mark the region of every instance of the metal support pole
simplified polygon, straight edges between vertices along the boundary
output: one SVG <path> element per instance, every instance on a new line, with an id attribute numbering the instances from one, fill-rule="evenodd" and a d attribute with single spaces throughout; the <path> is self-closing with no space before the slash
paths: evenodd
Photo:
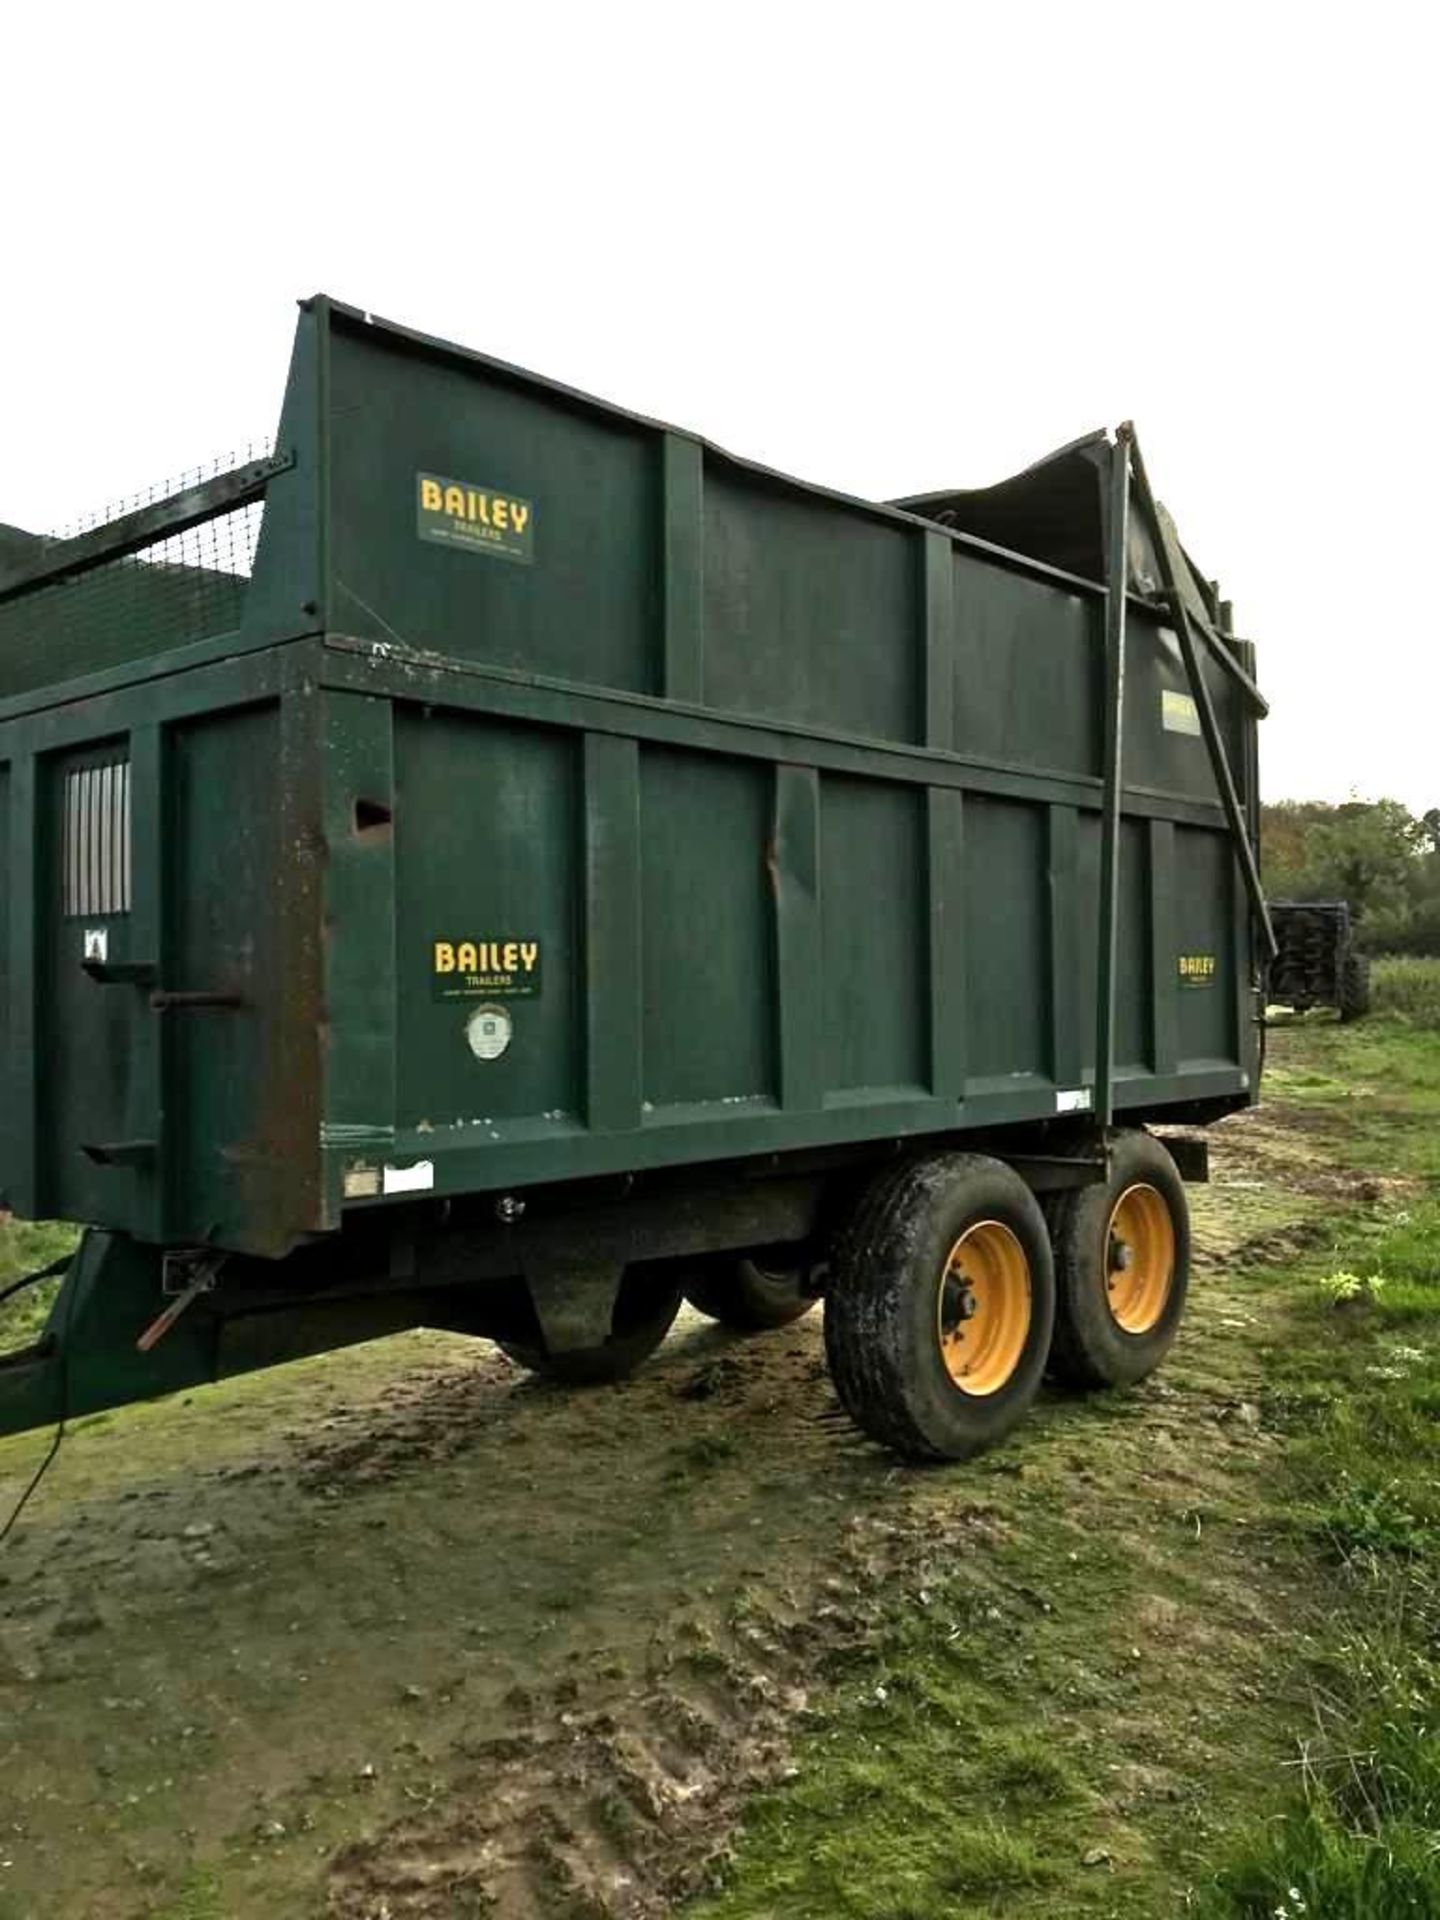
<path id="1" fill-rule="evenodd" d="M 1130 456 L 1134 430 L 1128 421 L 1117 428 L 1109 474 L 1103 773 L 1101 828 L 1097 1042 L 1094 1104 L 1097 1121 L 1102 1130 L 1112 1125 L 1114 1098 L 1114 1045 L 1120 820 L 1123 785 L 1123 753 Z"/>

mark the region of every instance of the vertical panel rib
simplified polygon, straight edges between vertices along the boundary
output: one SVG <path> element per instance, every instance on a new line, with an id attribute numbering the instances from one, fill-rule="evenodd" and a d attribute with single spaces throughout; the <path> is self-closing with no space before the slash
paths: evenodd
<path id="1" fill-rule="evenodd" d="M 1048 889 L 1051 1070 L 1056 1086 L 1074 1089 L 1080 1085 L 1082 1058 L 1079 1011 L 1078 813 L 1074 807 L 1053 805 L 1048 808 L 1047 849 L 1047 885 Z"/>
<path id="2" fill-rule="evenodd" d="M 154 966 L 157 981 L 169 978 L 163 932 L 165 742 L 160 726 L 152 721 L 131 731 L 130 758 L 118 768 L 121 799 L 119 810 L 121 911 L 133 912 L 128 957 Z M 127 1130 L 132 1137 L 157 1141 L 157 1153 L 151 1168 L 137 1173 L 136 1218 L 148 1220 L 149 1231 L 158 1239 L 166 1237 L 172 1134 L 167 1134 L 164 1117 L 165 1054 L 172 1023 L 145 1015 L 132 1026 L 131 1111 Z"/>
<path id="3" fill-rule="evenodd" d="M 76 775 L 77 853 L 76 913 L 82 915 L 88 911 L 89 874 L 88 831 L 89 770 L 84 768 Z"/>
<path id="4" fill-rule="evenodd" d="M 1151 820 L 1149 836 L 1149 894 L 1151 929 L 1150 1007 L 1151 1017 L 1151 1065 L 1157 1077 L 1174 1073 L 1177 1063 L 1177 1034 L 1176 975 L 1177 953 L 1175 895 L 1175 827 L 1171 821 Z"/>
<path id="5" fill-rule="evenodd" d="M 78 819 L 78 776 L 72 772 L 65 776 L 62 801 L 63 867 L 62 895 L 64 913 L 72 915 L 78 911 L 79 828 Z"/>
<path id="6" fill-rule="evenodd" d="M 591 1129 L 611 1131 L 637 1128 L 641 1120 L 641 1027 L 640 822 L 638 743 L 633 739 L 587 733 L 584 740 L 586 1061 L 585 1099 L 587 1122 Z"/>
<path id="7" fill-rule="evenodd" d="M 10 784 L 9 943 L 4 991 L 9 995 L 9 1060 L 0 1064 L 9 1088 L 0 1122 L 0 1135 L 3 1139 L 7 1197 L 16 1212 L 33 1217 L 41 1215 L 37 1155 L 41 1119 L 38 1103 L 38 1063 L 41 1055 L 37 985 L 38 888 L 41 876 L 37 764 L 33 753 L 12 759 Z M 55 786 L 48 788 L 54 805 Z"/>
<path id="8" fill-rule="evenodd" d="M 930 1005 L 931 1089 L 938 1098 L 964 1099 L 966 1035 L 964 907 L 964 797 L 960 789 L 931 788 L 927 795 L 927 837 L 930 933 L 929 995 Z"/>
<path id="9" fill-rule="evenodd" d="M 820 1107 L 823 1097 L 823 1014 L 824 1004 L 819 841 L 819 777 L 814 768 L 780 764 L 776 769 L 774 834 L 768 862 L 775 904 L 777 1009 L 781 1101 L 783 1108 L 808 1110 Z"/>
<path id="10" fill-rule="evenodd" d="M 955 639 L 954 556 L 950 537 L 935 531 L 923 534 L 924 700 L 924 745 L 949 752 L 954 748 Z"/>
<path id="11" fill-rule="evenodd" d="M 125 911 L 131 910 L 134 897 L 133 868 L 133 845 L 134 823 L 132 775 L 131 762 L 127 761 L 123 769 L 123 801 L 121 831 L 122 906 Z"/>
<path id="12" fill-rule="evenodd" d="M 668 431 L 662 437 L 663 589 L 663 695 L 669 699 L 699 702 L 703 697 L 703 449 L 696 440 Z"/>
<path id="13" fill-rule="evenodd" d="M 1231 1037 L 1234 1057 L 1249 1078 L 1251 1068 L 1247 1045 L 1248 1031 L 1255 1018 L 1251 980 L 1253 943 L 1252 916 L 1249 895 L 1238 862 L 1232 862 L 1231 948 L 1235 975 L 1235 988 L 1232 1004 Z"/>
<path id="14" fill-rule="evenodd" d="M 115 912 L 118 891 L 113 855 L 115 822 L 118 811 L 116 796 L 117 782 L 117 767 L 112 763 L 100 769 L 100 811 L 98 825 L 100 884 L 99 912 L 106 914 Z"/>

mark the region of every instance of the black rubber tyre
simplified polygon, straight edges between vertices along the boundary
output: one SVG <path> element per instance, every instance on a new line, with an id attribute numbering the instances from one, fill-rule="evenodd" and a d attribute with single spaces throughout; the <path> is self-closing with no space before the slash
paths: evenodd
<path id="1" fill-rule="evenodd" d="M 1340 984 L 1339 1011 L 1341 1022 L 1348 1023 L 1363 1017 L 1371 1011 L 1371 981 L 1369 956 L 1353 951 L 1347 953 L 1343 964 Z"/>
<path id="2" fill-rule="evenodd" d="M 880 1175 L 866 1195 L 840 1247 L 826 1296 L 825 1339 L 831 1376 L 845 1410 L 867 1434 L 911 1460 L 962 1460 L 999 1441 L 1017 1425 L 1041 1384 L 1055 1314 L 1052 1256 L 1042 1210 L 1023 1180 L 1002 1162 L 979 1155 L 946 1153 Z M 1021 1301 L 1024 1311 L 997 1321 L 989 1296 Z M 969 1331 L 979 1340 L 974 1364 L 964 1357 Z M 1009 1329 L 998 1348 L 987 1330 L 994 1325 Z"/>
<path id="3" fill-rule="evenodd" d="M 597 1385 L 617 1381 L 630 1375 L 660 1346 L 675 1319 L 681 1303 L 680 1288 L 637 1269 L 626 1270 L 612 1315 L 612 1331 L 602 1346 L 549 1353 L 541 1345 L 504 1338 L 495 1342 L 512 1362 L 530 1372 L 566 1385 Z"/>
<path id="4" fill-rule="evenodd" d="M 817 1294 L 811 1290 L 811 1269 L 803 1264 L 788 1269 L 762 1265 L 750 1259 L 739 1259 L 721 1264 L 714 1264 L 686 1279 L 685 1297 L 694 1308 L 731 1330 L 744 1334 L 778 1329 L 802 1317 L 816 1304 Z"/>
<path id="5" fill-rule="evenodd" d="M 1057 1380 L 1083 1389 L 1131 1385 L 1154 1371 L 1171 1347 L 1185 1308 L 1190 1270 L 1190 1214 L 1183 1181 L 1162 1142 L 1139 1130 L 1119 1133 L 1113 1140 L 1110 1180 L 1054 1196 L 1045 1203 L 1054 1252 L 1057 1305 L 1050 1371 Z"/>

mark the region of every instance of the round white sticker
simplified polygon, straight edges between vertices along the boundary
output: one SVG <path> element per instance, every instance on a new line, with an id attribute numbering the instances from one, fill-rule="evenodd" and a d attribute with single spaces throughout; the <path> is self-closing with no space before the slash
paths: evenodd
<path id="1" fill-rule="evenodd" d="M 471 1050 L 478 1059 L 485 1061 L 497 1059 L 505 1053 L 511 1041 L 513 1026 L 510 1014 L 502 1006 L 487 1004 L 476 1008 L 467 1021 L 466 1032 Z"/>

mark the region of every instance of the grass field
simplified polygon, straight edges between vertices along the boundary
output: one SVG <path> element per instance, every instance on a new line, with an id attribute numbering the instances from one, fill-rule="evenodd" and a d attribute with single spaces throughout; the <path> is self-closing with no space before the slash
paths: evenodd
<path id="1" fill-rule="evenodd" d="M 44 1223 L 32 1224 L 0 1217 L 0 1292 L 18 1278 L 47 1266 L 70 1250 L 77 1238 L 71 1228 Z M 59 1281 L 27 1289 L 0 1305 L 0 1354 L 26 1344 L 40 1331 Z"/>
<path id="2" fill-rule="evenodd" d="M 876 1920 L 938 1920 L 942 1914 L 1197 1913 L 1216 1920 L 1440 1914 L 1440 1293 L 1440 1020 L 1440 967 L 1404 963 L 1379 970 L 1384 1003 L 1405 1013 L 1346 1028 L 1322 1017 L 1283 1025 L 1271 1036 L 1270 1121 L 1197 1208 L 1201 1244 L 1224 1245 L 1246 1193 L 1320 1201 L 1225 1255 L 1226 1324 L 1243 1323 L 1245 1362 L 1183 1342 L 1168 1379 L 1187 1400 L 1227 1378 L 1244 1394 L 1263 1463 L 1241 1458 L 1170 1524 L 1193 1522 L 1197 1559 L 1241 1561 L 1223 1584 L 1231 1604 L 1254 1605 L 1262 1657 L 1243 1671 L 1219 1610 L 1211 1614 L 1210 1655 L 1237 1686 L 1224 1737 L 1177 1767 L 1180 1730 L 1194 1717 L 1197 1680 L 1184 1640 L 1185 1558 L 1153 1536 L 1137 1555 L 1127 1504 L 1166 1512 L 1145 1481 L 1125 1480 L 1124 1400 L 1096 1400 L 1090 1469 L 1108 1476 L 1115 1505 L 1096 1538 L 1082 1493 L 1084 1579 L 1066 1565 L 1080 1464 L 1027 1433 L 1009 1467 L 1043 1479 L 1048 1525 L 1018 1556 L 1026 1576 L 1071 1623 L 1035 1622 L 1005 1650 L 976 1618 L 973 1569 L 957 1566 L 938 1583 L 963 1631 L 938 1637 L 898 1596 L 878 1653 L 830 1726 L 802 1749 L 799 1781 L 752 1809 L 725 1889 L 701 1909 L 708 1920 L 836 1913 Z M 1094 1676 L 1137 1589 L 1153 1582 L 1181 1606 L 1166 1617 L 1168 1641 L 1130 1649 L 1149 1686 L 1122 1715 Z M 1105 1775 L 1128 1770 L 1119 1726 L 1132 1713 L 1151 1728 L 1140 1765 L 1159 1782 L 1134 1799 L 1108 1791 Z M 1119 1841 L 1098 1810 L 1127 1812 L 1134 1823 Z"/>
<path id="3" fill-rule="evenodd" d="M 1440 960 L 1405 956 L 1382 956 L 1373 963 L 1372 976 L 1375 1008 L 1381 1014 L 1431 1029 L 1440 1029 Z"/>
<path id="4" fill-rule="evenodd" d="M 884 1920 L 1197 1915 L 1203 1920 L 1367 1920 L 1440 1911 L 1440 1020 L 1439 970 L 1377 968 L 1380 1016 L 1347 1028 L 1320 1014 L 1272 1030 L 1265 1106 L 1216 1130 L 1213 1184 L 1193 1191 L 1198 1261 L 1188 1321 L 1166 1369 L 1133 1393 L 1086 1398 L 1047 1393 L 1011 1445 L 967 1467 L 913 1472 L 860 1443 L 834 1414 L 815 1317 L 749 1344 L 684 1319 L 655 1364 L 622 1388 L 571 1396 L 525 1384 L 485 1344 L 416 1335 L 78 1424 L 0 1563 L 0 1920 L 557 1920 L 561 1919 Z M 45 1447 L 42 1434 L 0 1442 L 0 1505 L 17 1493 Z M 10 1267 L 42 1260 L 52 1240 L 12 1226 L 0 1240 Z"/>

